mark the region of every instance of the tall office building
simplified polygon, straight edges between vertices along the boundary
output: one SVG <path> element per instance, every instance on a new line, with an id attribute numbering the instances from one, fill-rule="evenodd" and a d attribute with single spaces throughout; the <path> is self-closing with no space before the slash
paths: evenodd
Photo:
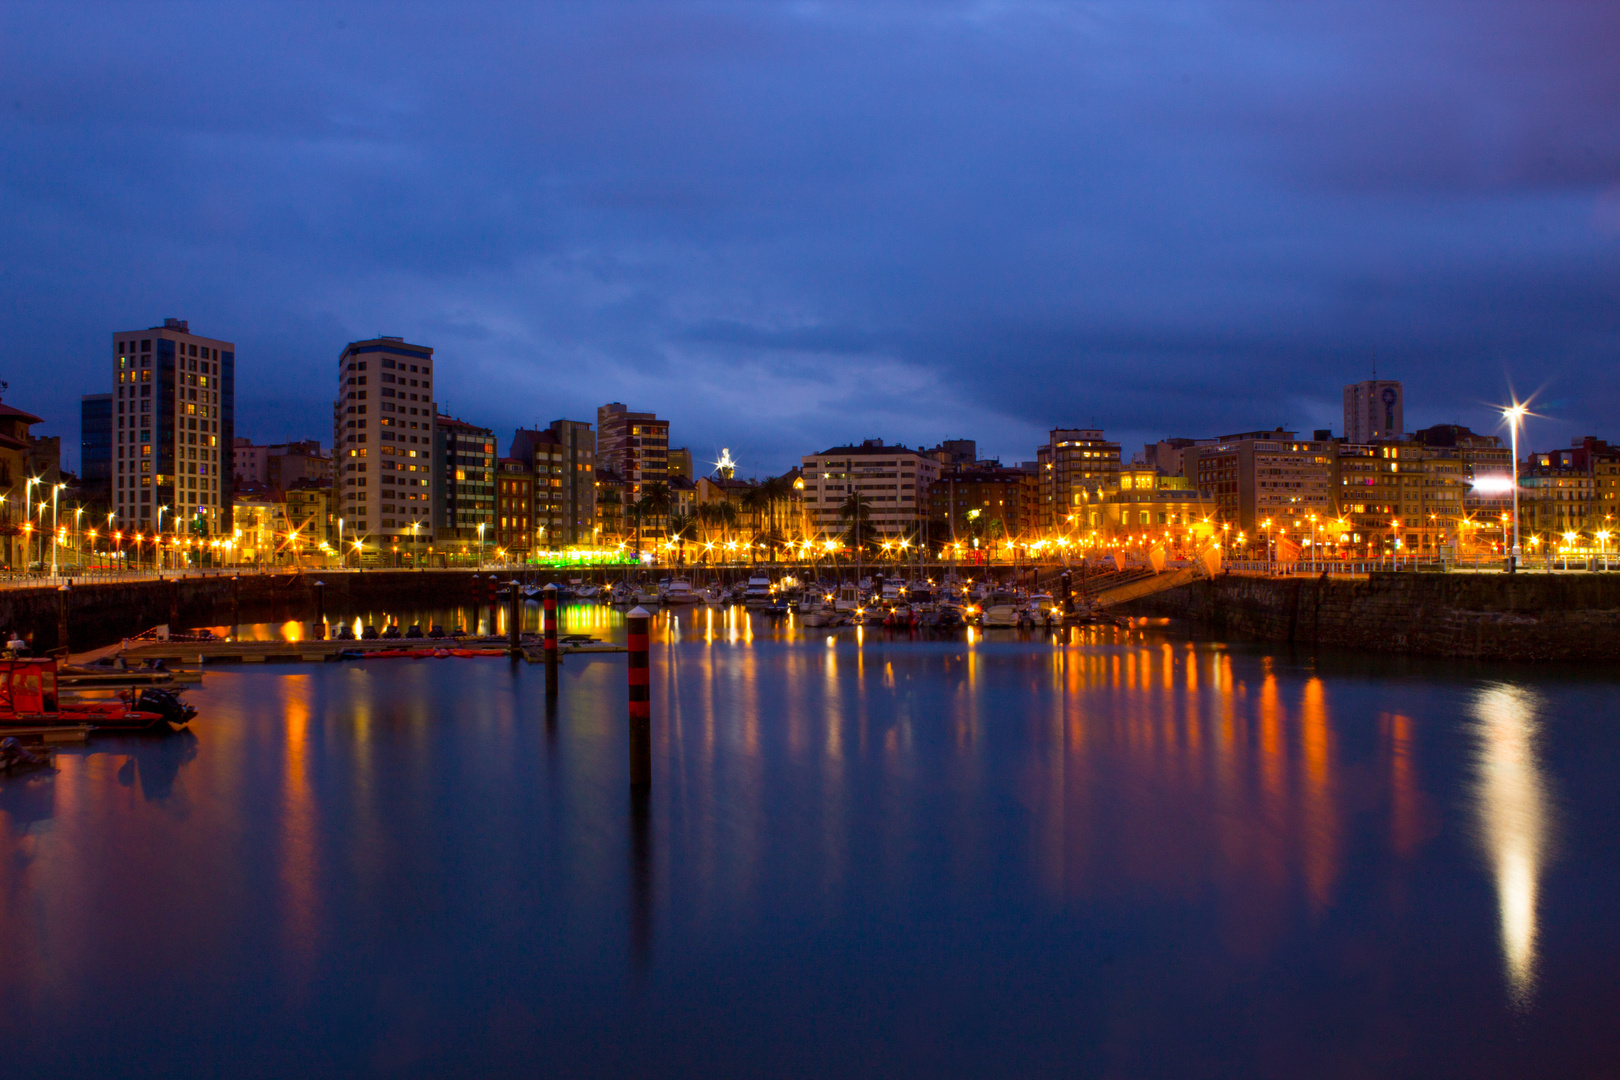
<path id="1" fill-rule="evenodd" d="M 372 537 L 371 543 L 405 540 L 432 541 L 434 484 L 439 475 L 434 433 L 433 348 L 405 343 L 402 337 L 383 337 L 349 343 L 338 357 L 338 397 L 334 405 L 334 483 L 346 536 Z"/>
<path id="2" fill-rule="evenodd" d="M 232 531 L 232 482 L 229 453 L 234 441 L 234 344 L 191 334 L 187 320 L 169 318 L 159 327 L 113 334 L 112 506 L 119 528 L 173 532 L 185 535 L 226 535 Z"/>
<path id="3" fill-rule="evenodd" d="M 598 408 L 597 441 L 597 457 L 600 468 L 615 472 L 623 483 L 623 496 L 626 506 L 643 498 L 645 485 L 666 483 L 668 475 L 669 424 L 652 413 L 630 412 L 622 403 L 610 403 Z M 641 535 L 655 537 L 662 534 L 662 522 L 649 518 L 641 523 Z"/>
<path id="4" fill-rule="evenodd" d="M 1404 428 L 1404 403 L 1402 383 L 1395 381 L 1367 380 L 1343 388 L 1343 417 L 1345 441 L 1352 444 L 1368 444 L 1376 441 L 1401 439 Z"/>
<path id="5" fill-rule="evenodd" d="M 111 393 L 81 396 L 81 431 L 80 464 L 81 498 L 92 525 L 102 522 L 111 510 L 113 437 L 113 397 Z"/>

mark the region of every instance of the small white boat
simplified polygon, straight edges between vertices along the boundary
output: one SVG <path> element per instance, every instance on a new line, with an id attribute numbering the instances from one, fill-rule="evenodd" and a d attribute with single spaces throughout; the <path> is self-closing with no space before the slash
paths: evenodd
<path id="1" fill-rule="evenodd" d="M 701 594 L 692 588 L 690 582 L 683 579 L 674 579 L 663 584 L 660 588 L 660 599 L 663 604 L 671 606 L 695 604 L 701 602 L 703 598 Z"/>
<path id="2" fill-rule="evenodd" d="M 981 617 L 981 624 L 985 629 L 996 628 L 1011 628 L 1019 625 L 1020 612 L 1018 608 L 1009 604 L 995 604 L 986 606 L 983 610 Z"/>
<path id="3" fill-rule="evenodd" d="M 701 590 L 701 597 L 704 603 L 712 607 L 722 607 L 728 602 L 727 590 L 718 584 L 712 583 Z"/>
<path id="4" fill-rule="evenodd" d="M 849 583 L 841 583 L 838 587 L 835 595 L 834 606 L 837 611 L 848 613 L 852 613 L 863 606 L 861 591 L 857 586 Z"/>
<path id="5" fill-rule="evenodd" d="M 744 595 L 744 602 L 747 607 L 762 607 L 771 603 L 773 599 L 772 587 L 769 577 L 762 575 L 751 575 L 748 581 Z"/>

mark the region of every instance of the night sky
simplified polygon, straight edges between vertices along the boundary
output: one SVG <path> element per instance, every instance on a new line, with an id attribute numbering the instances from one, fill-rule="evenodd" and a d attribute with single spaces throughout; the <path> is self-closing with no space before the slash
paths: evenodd
<path id="1" fill-rule="evenodd" d="M 0 7 L 0 309 L 7 402 L 46 416 L 41 432 L 77 437 L 77 396 L 107 390 L 110 333 L 175 317 L 238 344 L 237 431 L 262 442 L 309 435 L 328 443 L 336 358 L 345 342 L 386 332 L 436 347 L 445 410 L 498 430 L 565 417 L 588 419 L 609 399 L 661 413 L 701 462 L 729 445 L 746 475 L 778 472 L 830 444 L 872 436 L 916 444 L 966 436 L 1009 462 L 1030 458 L 1049 426 L 1100 426 L 1126 444 L 1283 425 L 1340 430 L 1341 385 L 1377 373 L 1407 383 L 1407 428 L 1454 420 L 1497 432 L 1492 402 L 1539 390 L 1529 443 L 1548 449 L 1584 433 L 1620 437 L 1620 2 L 1568 2 L 890 3 L 126 4 L 12 1 Z"/>

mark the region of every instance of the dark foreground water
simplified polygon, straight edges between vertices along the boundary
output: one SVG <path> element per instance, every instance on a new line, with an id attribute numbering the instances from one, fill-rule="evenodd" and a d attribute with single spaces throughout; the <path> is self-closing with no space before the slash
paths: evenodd
<path id="1" fill-rule="evenodd" d="M 877 635 L 802 636 L 701 614 L 654 647 L 655 783 L 643 815 L 627 792 L 624 657 L 567 660 L 556 718 L 546 719 L 542 669 L 486 659 L 218 669 L 192 697 L 203 711 L 193 738 L 101 740 L 64 756 L 53 779 L 0 781 L 0 1029 L 7 1077 L 660 1076 L 1572 1077 L 1613 1075 L 1620 1062 L 1620 734 L 1613 682 L 1563 673 L 1410 666 L 1383 659 L 1322 660 L 1183 641 L 1159 632 L 1078 634 L 1073 641 L 892 642 Z"/>

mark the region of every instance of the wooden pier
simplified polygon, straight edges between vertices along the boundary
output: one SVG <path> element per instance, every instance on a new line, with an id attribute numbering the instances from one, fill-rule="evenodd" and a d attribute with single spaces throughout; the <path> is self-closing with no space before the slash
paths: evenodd
<path id="1" fill-rule="evenodd" d="M 425 653 L 467 649 L 484 656 L 509 655 L 507 638 L 482 637 L 476 638 L 267 641 L 171 641 L 153 640 L 134 642 L 118 653 L 130 664 L 153 660 L 205 667 L 225 663 L 318 663 L 339 660 L 341 654 L 409 651 Z M 626 646 L 603 642 L 564 642 L 558 647 L 562 654 L 603 653 L 624 653 Z M 522 657 L 529 663 L 544 663 L 542 640 L 525 640 L 521 644 Z M 430 659 L 439 657 L 424 655 L 416 658 Z"/>

